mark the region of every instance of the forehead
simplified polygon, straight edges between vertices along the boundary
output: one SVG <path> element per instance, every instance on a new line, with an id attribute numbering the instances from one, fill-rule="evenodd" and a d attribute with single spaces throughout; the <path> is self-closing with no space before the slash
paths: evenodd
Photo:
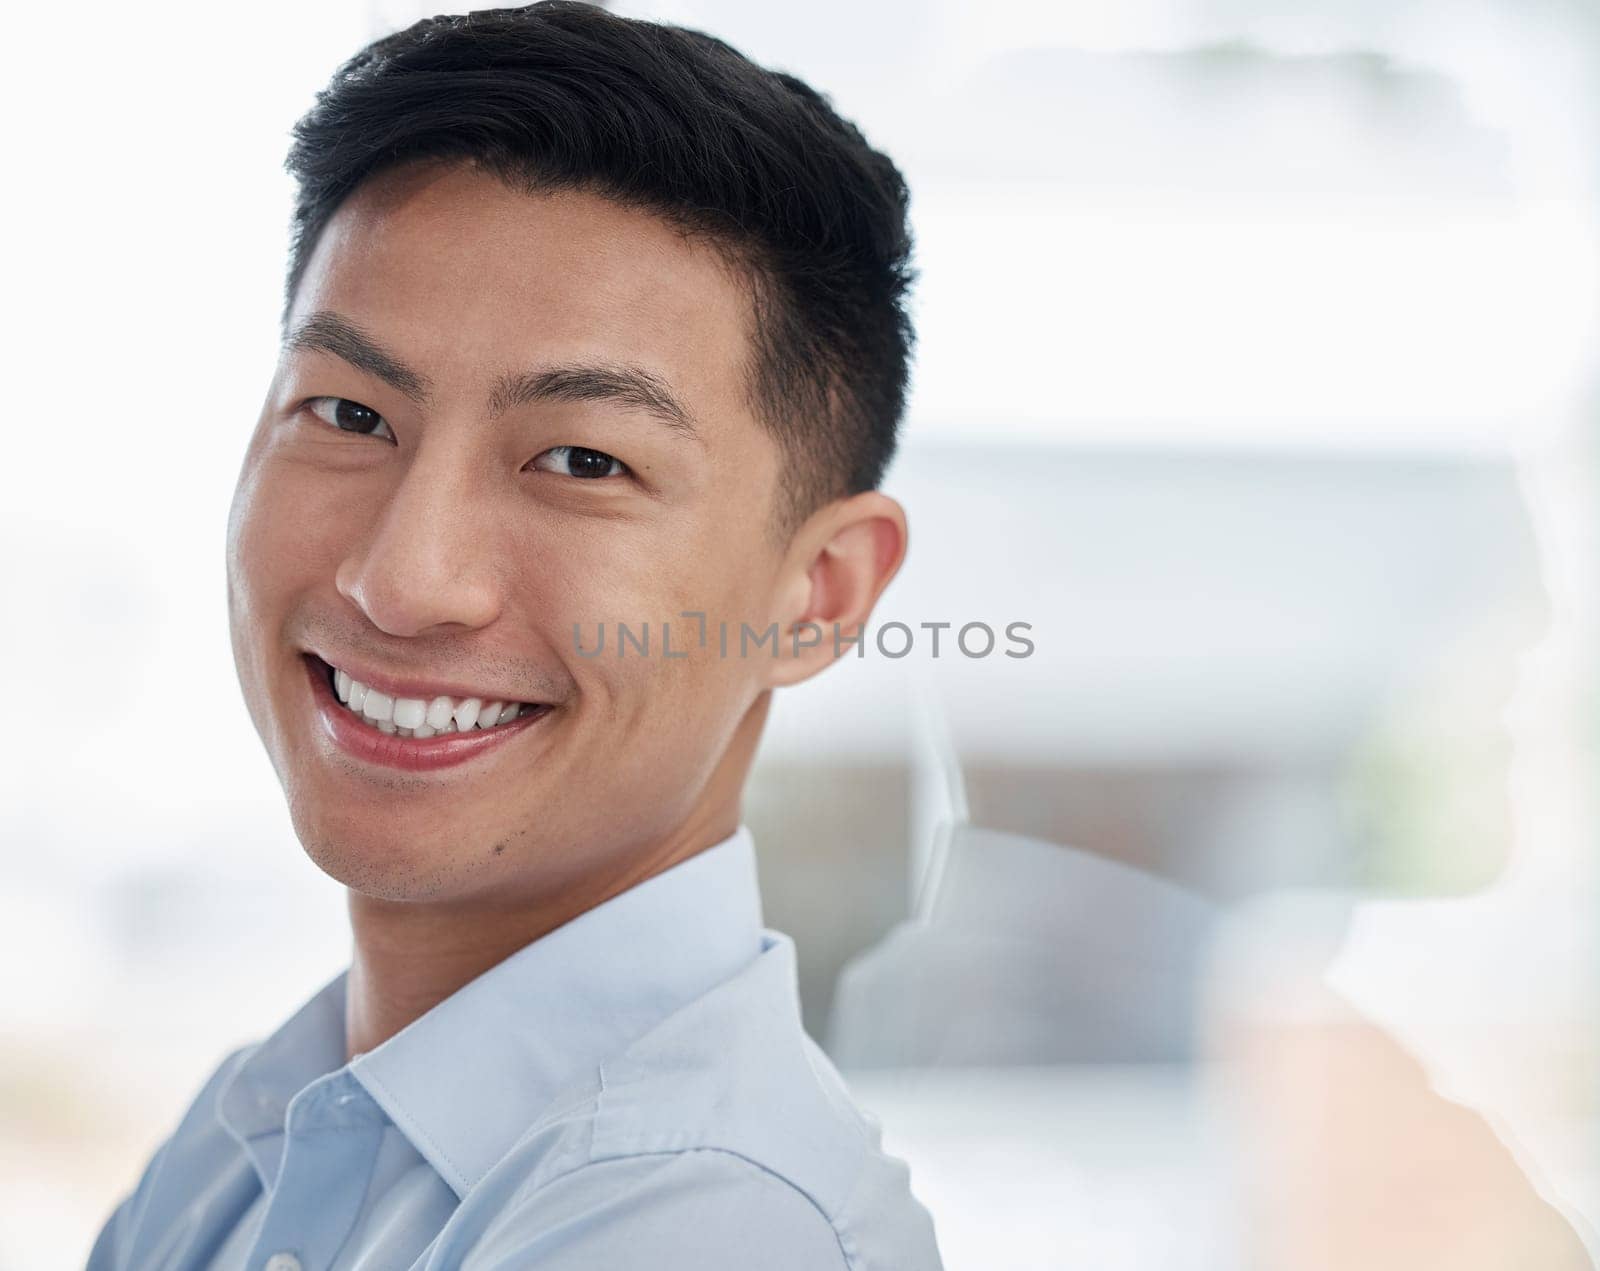
<path id="1" fill-rule="evenodd" d="M 662 218 L 587 192 L 524 193 L 466 164 L 416 165 L 379 174 L 363 184 L 335 211 L 315 246 L 296 295 L 290 328 L 305 314 L 328 308 L 354 320 L 421 366 L 444 388 L 476 389 L 487 376 L 542 358 L 632 362 L 650 368 L 693 402 L 718 411 L 741 407 L 751 320 L 749 295 L 737 272 L 713 247 L 685 235 Z"/>

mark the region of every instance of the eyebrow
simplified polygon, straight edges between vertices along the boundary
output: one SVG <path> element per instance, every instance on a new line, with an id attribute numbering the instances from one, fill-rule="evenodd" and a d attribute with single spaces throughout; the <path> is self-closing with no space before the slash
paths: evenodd
<path id="1" fill-rule="evenodd" d="M 662 377 L 635 364 L 606 362 L 591 364 L 575 363 L 551 365 L 500 377 L 491 393 L 488 407 L 497 415 L 515 407 L 543 401 L 578 402 L 609 402 L 648 414 L 671 429 L 695 440 L 700 438 L 692 416 Z M 433 387 L 428 378 L 388 352 L 351 320 L 330 311 L 318 311 L 306 319 L 285 339 L 286 350 L 319 350 L 333 355 L 381 380 L 421 406 L 427 403 Z"/>
<path id="2" fill-rule="evenodd" d="M 319 350 L 333 355 L 382 380 L 418 404 L 426 403 L 431 389 L 429 380 L 383 349 L 356 324 L 332 312 L 320 311 L 313 314 L 297 327 L 284 341 L 286 350 Z"/>
<path id="3" fill-rule="evenodd" d="M 586 402 L 610 402 L 647 413 L 672 429 L 694 439 L 699 435 L 690 415 L 662 378 L 635 364 L 592 364 L 571 364 L 552 366 L 501 378 L 491 397 L 491 409 L 496 415 L 517 406 L 543 401 Z"/>

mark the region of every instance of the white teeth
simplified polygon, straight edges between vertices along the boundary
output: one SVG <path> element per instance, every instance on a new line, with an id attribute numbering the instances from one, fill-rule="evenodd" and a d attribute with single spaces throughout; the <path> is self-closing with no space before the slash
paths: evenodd
<path id="1" fill-rule="evenodd" d="M 414 729 L 424 721 L 428 704 L 420 699 L 396 698 L 393 707 L 393 719 L 398 727 Z"/>
<path id="2" fill-rule="evenodd" d="M 332 682 L 336 697 L 367 722 L 387 734 L 406 737 L 425 738 L 450 733 L 489 729 L 517 718 L 523 712 L 520 702 L 483 701 L 478 698 L 468 698 L 459 702 L 447 695 L 439 695 L 432 699 L 397 698 L 363 684 L 341 669 L 333 668 Z"/>

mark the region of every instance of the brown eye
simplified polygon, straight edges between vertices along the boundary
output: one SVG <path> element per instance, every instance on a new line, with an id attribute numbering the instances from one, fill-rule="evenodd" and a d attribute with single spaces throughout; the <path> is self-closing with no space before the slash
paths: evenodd
<path id="1" fill-rule="evenodd" d="M 627 468 L 620 461 L 604 452 L 583 447 L 559 446 L 543 452 L 534 459 L 533 463 L 536 468 L 561 475 L 583 479 L 595 479 L 626 474 Z"/>
<path id="2" fill-rule="evenodd" d="M 321 397 L 312 399 L 306 403 L 307 408 L 320 420 L 343 431 L 383 437 L 394 441 L 393 434 L 383 417 L 373 410 L 353 400 L 336 397 Z"/>

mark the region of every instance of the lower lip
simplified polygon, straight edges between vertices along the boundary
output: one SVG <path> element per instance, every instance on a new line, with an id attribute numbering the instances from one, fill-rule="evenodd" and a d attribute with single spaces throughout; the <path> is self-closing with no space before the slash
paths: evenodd
<path id="1" fill-rule="evenodd" d="M 548 706 L 488 730 L 438 735 L 428 738 L 408 738 L 385 733 L 364 722 L 335 697 L 324 664 L 307 656 L 304 660 L 311 681 L 313 696 L 322 728 L 339 747 L 356 758 L 385 767 L 409 771 L 431 771 L 459 765 L 500 746 L 542 720 L 549 712 Z"/>

